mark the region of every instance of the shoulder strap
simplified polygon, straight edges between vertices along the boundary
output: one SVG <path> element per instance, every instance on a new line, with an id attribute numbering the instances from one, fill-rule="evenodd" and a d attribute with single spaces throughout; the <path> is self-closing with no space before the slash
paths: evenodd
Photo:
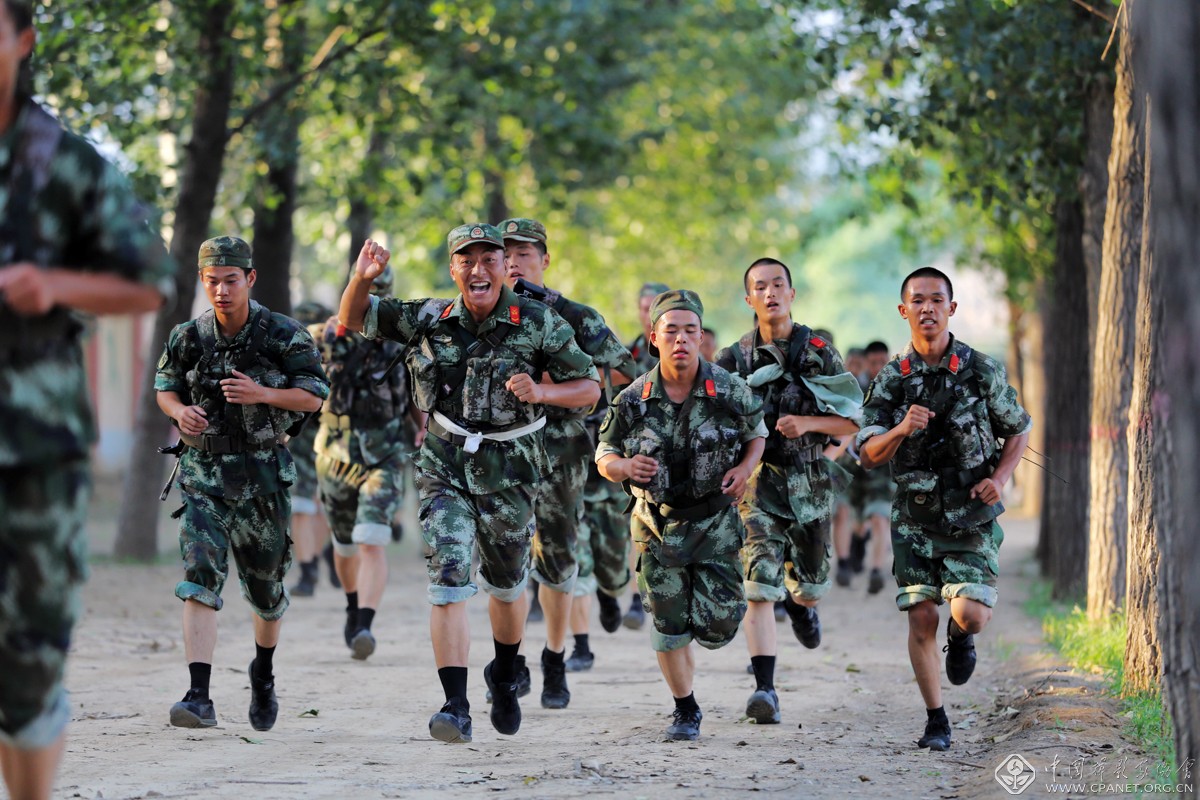
<path id="1" fill-rule="evenodd" d="M 753 354 L 753 345 L 755 334 L 752 330 L 751 332 L 741 337 L 735 346 L 731 348 L 738 374 L 743 377 L 747 376 L 752 372 Z"/>
<path id="2" fill-rule="evenodd" d="M 789 342 L 788 367 L 792 372 L 794 379 L 799 379 L 798 369 L 802 366 L 806 352 L 810 343 L 815 345 L 820 341 L 820 347 L 824 347 L 824 341 L 813 337 L 811 328 L 805 325 L 801 325 L 798 330 L 794 330 Z"/>
<path id="3" fill-rule="evenodd" d="M 258 354 L 267 335 L 271 313 L 267 308 L 261 307 L 256 321 L 252 323 L 254 327 L 250 335 L 250 340 L 237 361 L 236 368 L 243 372 L 252 365 Z"/>

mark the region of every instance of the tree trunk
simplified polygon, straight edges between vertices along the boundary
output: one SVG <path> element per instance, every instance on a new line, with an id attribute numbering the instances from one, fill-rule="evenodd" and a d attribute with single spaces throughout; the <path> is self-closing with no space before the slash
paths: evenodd
<path id="1" fill-rule="evenodd" d="M 1025 310 L 1020 303 L 1010 300 L 1008 304 L 1010 343 L 1009 373 L 1010 381 L 1017 390 L 1022 403 L 1037 420 L 1045 417 L 1042 409 L 1044 401 L 1040 371 L 1029 351 L 1032 340 L 1040 343 L 1042 338 L 1040 319 L 1038 313 Z M 1023 516 L 1038 516 L 1041 510 L 1043 489 L 1040 471 L 1030 463 L 1022 462 L 1014 473 L 1013 484 L 1019 489 L 1020 505 L 1009 510 L 1019 512 Z M 1030 447 L 1044 453 L 1044 429 L 1036 424 L 1031 432 Z M 1039 536 L 1039 560 L 1044 557 Z"/>
<path id="2" fill-rule="evenodd" d="M 379 198 L 379 181 L 382 174 L 387 141 L 381 125 L 376 121 L 373 125 L 368 141 L 368 146 L 362 164 L 359 180 L 352 184 L 347 227 L 350 234 L 350 242 L 348 263 L 353 266 L 364 243 L 371 234 L 375 216 L 374 210 Z"/>
<path id="3" fill-rule="evenodd" d="M 1113 82 L 1107 74 L 1093 80 L 1088 87 L 1085 102 L 1084 126 L 1085 144 L 1084 165 L 1079 185 L 1083 206 L 1084 225 L 1083 250 L 1087 270 L 1089 335 L 1089 353 L 1094 353 L 1103 258 L 1103 243 L 1108 185 L 1108 168 L 1114 129 L 1114 105 Z"/>
<path id="4" fill-rule="evenodd" d="M 1047 554 L 1043 572 L 1051 581 L 1055 599 L 1078 599 L 1084 590 L 1088 512 L 1086 502 L 1088 482 L 1088 409 L 1078 398 L 1088 396 L 1090 377 L 1088 356 L 1086 267 L 1082 250 L 1083 219 L 1080 201 L 1061 202 L 1056 206 L 1056 258 L 1041 299 L 1043 331 L 1044 416 L 1035 423 L 1044 427 L 1046 464 L 1060 478 L 1043 471 L 1043 503 L 1041 523 Z"/>
<path id="5" fill-rule="evenodd" d="M 179 266 L 176 303 L 157 314 L 152 346 L 161 347 L 173 327 L 189 319 L 197 281 L 195 267 L 199 246 L 207 237 L 226 147 L 226 133 L 234 81 L 233 41 L 228 28 L 233 17 L 233 0 L 214 0 L 205 11 L 197 35 L 198 60 L 206 69 L 198 81 L 192 117 L 192 139 L 185 148 L 170 253 Z M 141 389 L 134 442 L 134 456 L 124 484 L 115 549 L 116 556 L 150 560 L 156 555 L 159 506 L 154 493 L 164 480 L 168 460 L 155 452 L 156 447 L 167 443 L 170 422 L 157 406 L 153 382 L 157 358 L 149 358 Z"/>
<path id="6" fill-rule="evenodd" d="M 485 124 L 484 135 L 484 165 L 485 212 L 490 223 L 498 225 L 510 215 L 509 208 L 506 200 L 505 181 L 500 150 L 502 145 L 495 118 L 489 118 Z"/>
<path id="7" fill-rule="evenodd" d="M 1155 278 L 1162 291 L 1164 328 L 1162 345 L 1164 397 L 1154 408 L 1167 422 L 1167 439 L 1156 446 L 1157 473 L 1172 479 L 1159 481 L 1159 508 L 1165 510 L 1158 527 L 1162 566 L 1158 592 L 1163 681 L 1166 703 L 1174 728 L 1177 764 L 1190 767 L 1192 784 L 1200 757 L 1200 603 L 1196 602 L 1196 586 L 1200 585 L 1200 536 L 1196 536 L 1194 499 L 1200 495 L 1200 337 L 1200 273 L 1195 266 L 1200 263 L 1200 91 L 1200 6 L 1189 0 L 1157 0 L 1145 9 L 1145 46 L 1137 55 L 1152 103 L 1152 177 Z"/>
<path id="8" fill-rule="evenodd" d="M 258 188 L 254 210 L 253 249 L 257 277 L 253 297 L 272 311 L 291 316 L 290 278 L 294 239 L 293 217 L 296 207 L 297 177 L 299 157 L 299 130 L 304 115 L 292 94 L 266 114 L 257 136 L 267 171 L 265 183 Z M 281 81 L 304 70 L 305 27 L 299 17 L 287 8 L 297 0 L 282 3 L 281 13 L 272 15 L 278 33 L 271 38 L 276 50 L 267 59 Z"/>
<path id="9" fill-rule="evenodd" d="M 1126 0 L 1118 15 L 1121 27 L 1114 106 L 1114 132 L 1109 163 L 1109 180 L 1099 305 L 1093 360 L 1091 406 L 1092 430 L 1088 566 L 1087 612 L 1091 619 L 1100 619 L 1114 612 L 1124 599 L 1125 553 L 1127 534 L 1128 451 L 1125 437 L 1132 383 L 1133 346 L 1144 195 L 1143 148 L 1144 104 L 1135 91 L 1133 77 L 1134 31 L 1129 23 L 1133 0 Z"/>
<path id="10" fill-rule="evenodd" d="M 1154 398 L 1162 394 L 1161 351 L 1162 303 L 1154 275 L 1153 242 L 1150 222 L 1152 205 L 1149 190 L 1151 152 L 1147 146 L 1144 158 L 1146 175 L 1141 257 L 1139 269 L 1135 358 L 1127 444 L 1130 456 L 1128 533 L 1125 600 L 1126 616 L 1123 691 L 1128 694 L 1157 691 L 1161 677 L 1160 643 L 1157 629 L 1159 608 L 1156 594 L 1161 565 L 1157 536 L 1158 521 L 1162 512 L 1156 505 L 1156 484 L 1164 477 L 1155 472 L 1155 449 L 1162 445 L 1161 420 L 1156 418 Z M 1143 15 L 1140 2 L 1136 14 Z M 1150 122 L 1147 114 L 1147 142 Z"/>

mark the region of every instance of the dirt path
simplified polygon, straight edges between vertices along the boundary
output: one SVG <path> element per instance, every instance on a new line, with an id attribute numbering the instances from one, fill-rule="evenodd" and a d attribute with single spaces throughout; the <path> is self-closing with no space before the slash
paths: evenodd
<path id="1" fill-rule="evenodd" d="M 260 735 L 247 724 L 247 665 L 253 655 L 249 612 L 235 589 L 227 591 L 212 685 L 220 725 L 202 733 L 169 727 L 166 712 L 187 686 L 179 628 L 180 604 L 171 596 L 178 568 L 98 564 L 94 569 L 68 675 L 75 712 L 59 790 L 62 797 L 353 798 L 458 796 L 718 798 L 749 791 L 796 797 L 1009 797 L 994 780 L 993 769 L 1020 743 L 1040 770 L 1058 750 L 1069 763 L 1084 753 L 1116 753 L 1129 747 L 1116 735 L 1117 713 L 1095 695 L 1094 679 L 1049 674 L 1054 665 L 1041 649 L 1039 627 L 1021 611 L 1034 536 L 1033 524 L 1008 521 L 1000 607 L 979 645 L 980 665 L 967 687 L 949 687 L 946 696 L 956 742 L 947 754 L 916 750 L 924 715 L 906 655 L 906 624 L 887 593 L 868 598 L 862 576 L 850 590 L 835 590 L 823 605 L 824 643 L 816 652 L 803 649 L 783 623 L 777 681 L 785 718 L 779 726 L 755 726 L 740 720 L 752 683 L 743 639 L 718 652 L 699 651 L 696 695 L 705 713 L 701 741 L 690 745 L 659 740 L 671 706 L 645 632 L 592 630 L 596 667 L 570 677 L 573 699 L 567 711 L 546 711 L 537 704 L 541 676 L 534 670 L 534 694 L 524 701 L 525 720 L 518 737 L 499 737 L 488 723 L 481 672 L 492 651 L 482 596 L 472 602 L 471 698 L 475 725 L 475 743 L 454 747 L 429 740 L 426 721 L 442 702 L 428 639 L 423 565 L 412 537 L 393 549 L 390 590 L 375 625 L 380 647 L 368 662 L 352 661 L 341 640 L 343 597 L 323 583 L 315 598 L 293 601 L 275 663 L 282 711 L 276 729 Z M 527 636 L 534 662 L 544 640 L 544 628 L 533 624 Z M 1073 706 L 1056 700 L 1070 694 Z"/>

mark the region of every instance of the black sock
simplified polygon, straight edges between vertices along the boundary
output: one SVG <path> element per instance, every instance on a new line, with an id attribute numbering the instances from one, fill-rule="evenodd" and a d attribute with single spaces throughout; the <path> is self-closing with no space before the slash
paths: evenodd
<path id="1" fill-rule="evenodd" d="M 776 661 L 776 656 L 759 655 L 751 657 L 754 674 L 757 684 L 756 689 L 761 690 L 770 690 L 774 688 L 773 679 Z"/>
<path id="2" fill-rule="evenodd" d="M 694 711 L 698 711 L 699 707 L 694 697 L 694 692 L 683 698 L 674 698 L 676 709 L 685 712 Z"/>
<path id="3" fill-rule="evenodd" d="M 544 647 L 542 654 L 542 662 L 552 664 L 562 664 L 564 660 L 565 650 L 557 652 L 551 651 L 548 647 Z"/>
<path id="4" fill-rule="evenodd" d="M 512 644 L 504 644 L 494 639 L 495 655 L 492 674 L 493 681 L 497 683 L 510 683 L 516 679 L 516 662 L 520 642 Z"/>
<path id="5" fill-rule="evenodd" d="M 641 596 L 639 592 L 634 592 L 631 597 L 631 609 L 635 607 L 641 607 Z"/>
<path id="6" fill-rule="evenodd" d="M 948 718 L 942 705 L 935 709 L 927 709 L 927 713 L 928 721 L 933 722 L 943 722 L 948 723 Z"/>
<path id="7" fill-rule="evenodd" d="M 346 592 L 347 607 L 346 608 L 347 612 L 354 612 L 358 610 L 358 597 L 357 592 Z"/>
<path id="8" fill-rule="evenodd" d="M 841 569 L 849 568 L 851 564 L 851 559 L 847 558 L 838 558 L 837 561 L 838 568 Z"/>
<path id="9" fill-rule="evenodd" d="M 438 673 L 447 701 L 458 698 L 467 704 L 467 693 L 468 671 L 467 667 L 446 667 L 438 669 Z"/>
<path id="10" fill-rule="evenodd" d="M 955 619 L 951 615 L 948 627 L 947 636 L 948 640 L 952 639 L 956 641 L 960 641 L 969 635 L 959 626 Z"/>
<path id="11" fill-rule="evenodd" d="M 300 563 L 301 576 L 302 580 L 311 580 L 316 578 L 318 571 L 318 561 L 314 558 L 312 560 Z"/>
<path id="12" fill-rule="evenodd" d="M 262 680 L 271 680 L 273 676 L 272 669 L 273 655 L 275 651 L 275 647 L 264 647 L 256 643 L 256 654 L 253 671 L 255 679 Z"/>
<path id="13" fill-rule="evenodd" d="M 614 597 L 602 591 L 597 590 L 597 597 L 600 607 L 603 609 L 619 608 L 619 601 Z"/>
<path id="14" fill-rule="evenodd" d="M 200 662 L 190 662 L 188 665 L 190 676 L 190 690 L 207 698 L 209 692 L 211 673 L 211 664 Z"/>
<path id="15" fill-rule="evenodd" d="M 365 608 L 359 608 L 357 611 L 357 624 L 360 629 L 370 630 L 375 614 L 375 609 Z"/>
<path id="16" fill-rule="evenodd" d="M 575 651 L 582 655 L 586 655 L 590 653 L 589 644 L 589 634 L 578 634 L 574 635 L 575 645 Z"/>

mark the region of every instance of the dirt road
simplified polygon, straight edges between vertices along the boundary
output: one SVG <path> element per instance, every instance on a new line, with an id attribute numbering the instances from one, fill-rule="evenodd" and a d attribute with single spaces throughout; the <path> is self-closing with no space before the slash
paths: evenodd
<path id="1" fill-rule="evenodd" d="M 690 744 L 661 741 L 671 704 L 644 630 L 605 634 L 595 623 L 592 638 L 597 663 L 591 672 L 571 675 L 572 705 L 563 712 L 539 708 L 540 674 L 534 669 L 534 693 L 523 702 L 524 724 L 517 737 L 501 737 L 489 726 L 481 673 L 491 654 L 484 598 L 472 600 L 471 698 L 476 740 L 468 745 L 450 746 L 428 739 L 426 725 L 442 700 L 429 643 L 424 571 L 413 537 L 393 548 L 389 591 L 374 627 L 380 647 L 368 662 L 352 661 L 341 639 L 343 596 L 323 583 L 316 597 L 292 602 L 275 663 L 281 710 L 275 730 L 258 734 L 247 723 L 247 665 L 254 654 L 249 613 L 234 584 L 227 588 L 211 687 L 220 725 L 205 732 L 171 728 L 166 712 L 188 686 L 179 630 L 180 604 L 171 594 L 179 573 L 175 566 L 143 567 L 98 563 L 86 593 L 86 616 L 78 629 L 68 675 L 75 715 L 59 784 L 60 796 L 91 798 L 443 798 L 448 796 L 722 798 L 751 791 L 794 797 L 1009 797 L 993 776 L 1002 759 L 1023 747 L 1039 772 L 1060 750 L 1062 760 L 1135 751 L 1117 736 L 1118 719 L 1111 703 L 1097 696 L 1094 678 L 1053 673 L 1054 660 L 1041 649 L 1038 625 L 1020 610 L 1032 568 L 1033 524 L 1009 520 L 1002 558 L 1001 601 L 992 624 L 979 641 L 980 665 L 968 686 L 946 688 L 955 741 L 949 753 L 922 752 L 915 747 L 925 716 L 906 656 L 906 623 L 887 592 L 869 598 L 862 575 L 851 589 L 835 589 L 821 608 L 825 643 L 815 651 L 805 650 L 782 622 L 777 680 L 784 715 L 780 726 L 756 726 L 741 719 L 746 698 L 753 688 L 743 638 L 719 652 L 698 651 L 697 698 L 705 712 L 701 742 Z M 526 638 L 534 664 L 545 637 L 542 625 L 531 625 Z"/>

